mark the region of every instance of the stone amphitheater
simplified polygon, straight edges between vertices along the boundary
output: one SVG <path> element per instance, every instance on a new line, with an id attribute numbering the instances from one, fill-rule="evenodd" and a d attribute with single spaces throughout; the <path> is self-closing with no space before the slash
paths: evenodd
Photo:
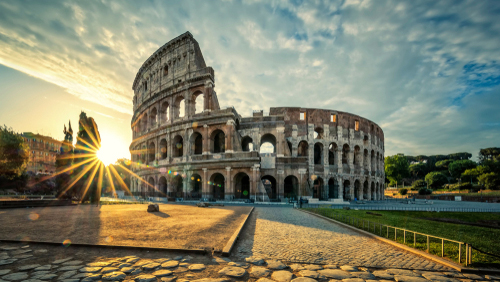
<path id="1" fill-rule="evenodd" d="M 132 122 L 133 140 L 130 146 L 134 174 L 130 190 L 134 196 L 181 198 L 188 200 L 216 200 L 233 201 L 246 200 L 279 201 L 284 202 L 290 199 L 308 198 L 310 203 L 322 201 L 336 203 L 354 200 L 381 200 L 384 194 L 384 137 L 382 129 L 375 123 L 357 115 L 336 110 L 293 107 L 272 107 L 267 115 L 262 111 L 254 111 L 252 116 L 242 117 L 233 107 L 221 108 L 215 90 L 215 75 L 212 67 L 206 66 L 199 44 L 190 33 L 186 32 L 168 42 L 151 55 L 140 68 L 133 83 L 134 97 Z"/>

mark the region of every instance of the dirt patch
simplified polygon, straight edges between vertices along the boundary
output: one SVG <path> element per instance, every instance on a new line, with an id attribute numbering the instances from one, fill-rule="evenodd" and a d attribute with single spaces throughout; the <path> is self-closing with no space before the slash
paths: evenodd
<path id="1" fill-rule="evenodd" d="M 0 214 L 0 221 L 2 225 L 0 232 L 0 239 L 20 240 L 25 239 L 39 241 L 62 242 L 67 239 L 74 243 L 137 246 L 150 247 L 200 249 L 222 249 L 251 208 L 243 206 L 199 208 L 194 206 L 165 204 L 159 205 L 161 212 L 147 213 L 147 205 L 106 205 L 97 207 L 89 205 L 58 207 L 6 210 Z"/>
<path id="2" fill-rule="evenodd" d="M 441 218 L 418 218 L 421 219 L 428 220 L 432 221 L 450 223 L 465 225 L 483 227 L 498 229 L 500 229 L 500 221 L 496 220 L 479 220 L 479 221 L 475 223 L 462 221 L 457 219 Z"/>

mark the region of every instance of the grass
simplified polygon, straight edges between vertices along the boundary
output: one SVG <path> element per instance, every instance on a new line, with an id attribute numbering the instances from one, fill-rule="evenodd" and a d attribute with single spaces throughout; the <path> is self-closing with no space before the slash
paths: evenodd
<path id="1" fill-rule="evenodd" d="M 324 216 L 338 220 L 353 225 L 380 236 L 394 240 L 394 229 L 390 229 L 387 233 L 387 227 L 380 228 L 380 224 L 392 226 L 448 239 L 472 244 L 473 247 L 500 256 L 500 229 L 431 221 L 424 218 L 457 219 L 462 221 L 474 223 L 483 220 L 500 220 L 500 213 L 432 212 L 400 211 L 373 211 L 381 216 L 370 214 L 366 211 L 346 210 L 336 210 L 325 208 L 306 208 L 306 210 L 320 214 Z M 493 257 L 473 250 L 472 255 L 473 267 L 489 267 L 500 268 L 500 258 Z M 418 235 L 414 246 L 414 234 L 406 231 L 406 245 L 422 250 L 427 250 L 427 240 L 426 236 Z M 444 250 L 445 257 L 457 262 L 458 260 L 458 244 L 445 241 Z M 429 252 L 441 257 L 441 240 L 431 238 Z M 404 244 L 404 235 L 403 231 L 398 231 L 396 235 L 398 242 Z M 465 248 L 462 246 L 462 264 L 465 260 Z M 368 224 L 366 220 L 370 221 L 370 230 L 368 230 Z M 346 219 L 341 216 L 348 216 L 353 219 Z M 363 228 L 362 220 L 365 220 L 365 227 Z"/>

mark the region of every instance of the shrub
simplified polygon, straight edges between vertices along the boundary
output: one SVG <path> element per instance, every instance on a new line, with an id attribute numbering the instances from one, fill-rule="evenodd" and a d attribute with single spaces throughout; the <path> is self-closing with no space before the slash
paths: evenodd
<path id="1" fill-rule="evenodd" d="M 400 187 L 399 192 L 401 195 L 406 195 L 408 191 L 409 190 L 405 188 L 401 188 Z"/>
<path id="2" fill-rule="evenodd" d="M 425 182 L 423 180 L 419 179 L 419 180 L 414 181 L 412 185 L 412 186 L 417 189 L 414 190 L 420 189 L 418 188 L 424 187 L 426 186 Z"/>
<path id="3" fill-rule="evenodd" d="M 418 194 L 421 195 L 428 195 L 432 194 L 432 190 L 424 188 L 420 188 Z"/>
<path id="4" fill-rule="evenodd" d="M 429 186 L 433 188 L 437 188 L 442 186 L 448 182 L 446 175 L 440 172 L 430 172 L 425 176 L 425 180 L 428 184 Z"/>

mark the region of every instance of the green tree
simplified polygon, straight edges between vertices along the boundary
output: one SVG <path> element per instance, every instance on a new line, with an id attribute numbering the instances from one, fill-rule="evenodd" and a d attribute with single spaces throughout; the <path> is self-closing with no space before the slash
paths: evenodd
<path id="1" fill-rule="evenodd" d="M 451 159 L 447 159 L 436 162 L 435 167 L 440 170 L 444 170 L 448 171 L 449 165 L 455 161 Z"/>
<path id="2" fill-rule="evenodd" d="M 500 158 L 500 148 L 495 147 L 491 147 L 491 148 L 480 149 L 478 157 L 479 159 L 479 163 L 481 163 L 481 165 L 484 161 L 491 160 L 499 160 Z"/>
<path id="3" fill-rule="evenodd" d="M 447 183 L 448 182 L 447 177 L 446 175 L 441 172 L 429 172 L 425 177 L 425 181 L 428 183 L 429 187 L 436 188 L 440 187 Z"/>
<path id="4" fill-rule="evenodd" d="M 486 189 L 498 189 L 500 185 L 500 176 L 497 174 L 493 172 L 489 172 L 491 173 L 486 173 L 481 175 L 478 177 L 478 181 L 482 184 L 483 184 Z"/>
<path id="5" fill-rule="evenodd" d="M 392 156 L 389 156 L 385 158 L 385 172 L 386 176 L 391 182 L 391 183 L 395 182 L 399 182 L 404 178 L 409 176 L 409 164 L 405 156 L 403 155 L 396 155 Z"/>
<path id="6" fill-rule="evenodd" d="M 427 172 L 427 165 L 424 163 L 416 163 L 418 164 L 413 164 L 409 166 L 409 171 L 413 177 L 423 177 Z"/>
<path id="7" fill-rule="evenodd" d="M 0 175 L 9 180 L 13 180 L 20 177 L 25 173 L 27 165 L 29 158 L 29 148 L 22 137 L 14 132 L 12 128 L 8 128 L 4 125 L 3 127 L 0 127 Z"/>
<path id="8" fill-rule="evenodd" d="M 449 171 L 452 177 L 457 178 L 459 178 L 463 172 L 464 172 L 468 169 L 476 168 L 477 164 L 473 161 L 469 160 L 461 160 L 453 162 L 449 165 Z"/>

